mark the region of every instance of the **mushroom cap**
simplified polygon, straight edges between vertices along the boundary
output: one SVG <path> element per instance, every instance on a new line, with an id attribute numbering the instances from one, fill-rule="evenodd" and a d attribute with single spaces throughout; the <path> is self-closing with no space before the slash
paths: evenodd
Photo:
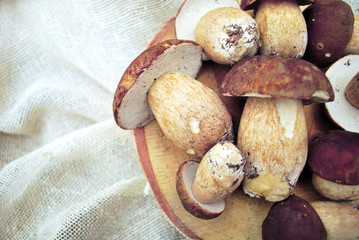
<path id="1" fill-rule="evenodd" d="M 293 194 L 284 201 L 273 204 L 267 216 L 262 223 L 262 236 L 264 240 L 279 239 L 316 239 L 325 240 L 327 236 L 327 233 L 323 223 L 313 207 L 305 200 Z"/>
<path id="2" fill-rule="evenodd" d="M 258 6 L 260 2 L 260 0 L 241 0 L 240 6 L 243 10 L 247 10 L 256 9 Z M 306 5 L 311 4 L 317 2 L 317 0 L 297 0 L 299 6 L 300 5 Z"/>
<path id="3" fill-rule="evenodd" d="M 320 1 L 317 3 L 310 6 L 303 11 L 303 15 L 306 21 L 308 32 L 308 45 L 305 54 L 303 58 L 315 64 L 320 67 L 325 67 L 336 61 L 338 59 L 343 56 L 344 51 L 352 36 L 354 23 L 354 17 L 350 5 L 343 1 Z"/>
<path id="4" fill-rule="evenodd" d="M 262 56 L 258 55 L 241 60 L 227 74 L 221 86 L 221 93 L 225 96 L 260 97 L 297 99 L 320 102 L 326 102 L 334 100 L 333 90 L 329 81 L 325 75 L 318 67 L 304 60 L 292 58 L 286 59 L 275 56 Z"/>
<path id="5" fill-rule="evenodd" d="M 177 193 L 180 199 L 183 206 L 188 212 L 197 217 L 205 219 L 209 219 L 217 217 L 224 211 L 225 205 L 225 201 L 223 198 L 212 203 L 207 204 L 201 203 L 196 200 L 192 192 L 192 185 L 194 181 L 199 164 L 198 162 L 191 160 L 182 163 L 179 167 L 177 171 L 176 180 L 176 187 Z"/>
<path id="6" fill-rule="evenodd" d="M 327 113 L 331 119 L 335 124 L 348 131 L 359 132 L 359 110 L 349 103 L 345 97 L 345 89 L 350 80 L 359 72 L 359 55 L 348 55 L 338 60 L 326 71 L 326 75 L 328 78 L 334 90 L 335 101 L 329 103 L 325 103 L 325 108 Z"/>
<path id="7" fill-rule="evenodd" d="M 198 23 L 203 16 L 208 12 L 214 9 L 222 7 L 234 7 L 239 8 L 239 4 L 238 4 L 237 0 L 220 0 L 222 1 L 214 0 L 204 0 L 200 1 L 196 0 L 185 0 L 179 9 L 176 16 L 175 25 L 175 31 L 177 39 L 184 39 L 191 40 L 195 41 L 195 37 L 194 35 L 195 29 Z"/>
<path id="8" fill-rule="evenodd" d="M 323 178 L 340 184 L 357 185 L 359 184 L 359 133 L 357 133 L 341 130 L 331 130 L 322 132 L 316 135 L 309 144 L 307 164 L 312 172 Z"/>
<path id="9" fill-rule="evenodd" d="M 147 97 L 148 90 L 152 84 L 158 77 L 167 72 L 172 71 L 180 72 L 194 78 L 197 74 L 202 64 L 202 49 L 195 41 L 185 40 L 170 39 L 155 45 L 147 49 L 143 52 L 128 66 L 121 79 L 114 95 L 113 106 L 114 119 L 119 126 L 124 129 L 134 129 L 145 125 L 154 120 L 153 114 L 148 104 Z"/>
<path id="10" fill-rule="evenodd" d="M 260 56 L 258 55 L 244 59 L 235 65 L 227 74 L 221 86 L 222 95 L 226 96 L 259 97 L 280 98 L 299 99 L 320 102 L 324 102 L 333 101 L 334 97 L 333 90 L 326 76 L 319 68 L 312 64 L 301 59 L 297 59 L 293 58 L 285 59 L 275 56 Z"/>

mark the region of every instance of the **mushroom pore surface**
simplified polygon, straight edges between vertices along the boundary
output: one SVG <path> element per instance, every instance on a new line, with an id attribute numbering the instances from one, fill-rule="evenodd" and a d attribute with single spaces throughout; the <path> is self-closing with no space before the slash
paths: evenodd
<path id="1" fill-rule="evenodd" d="M 120 81 L 114 97 L 113 108 L 114 116 L 115 120 L 120 127 L 126 129 L 134 129 L 138 127 L 144 126 L 153 120 L 154 116 L 149 107 L 147 100 L 147 94 L 148 90 L 154 81 L 160 76 L 166 72 L 171 71 L 175 71 L 184 73 L 192 77 L 196 76 L 202 64 L 201 58 L 202 54 L 202 49 L 198 44 L 191 41 L 177 40 L 168 40 L 152 47 L 146 50 L 142 53 L 132 62 L 123 75 Z"/>

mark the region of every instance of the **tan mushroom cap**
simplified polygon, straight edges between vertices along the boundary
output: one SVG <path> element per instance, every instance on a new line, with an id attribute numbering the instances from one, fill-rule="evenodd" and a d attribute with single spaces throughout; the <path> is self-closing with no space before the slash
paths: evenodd
<path id="1" fill-rule="evenodd" d="M 286 59 L 275 56 L 263 56 L 257 55 L 243 60 L 236 64 L 227 74 L 221 86 L 221 91 L 224 96 L 262 97 L 273 98 L 282 98 L 308 100 L 310 102 L 324 102 L 333 101 L 334 95 L 332 87 L 326 75 L 316 66 L 304 60 L 292 58 Z"/>
<path id="2" fill-rule="evenodd" d="M 128 66 L 121 79 L 114 95 L 113 106 L 114 119 L 119 126 L 124 129 L 134 129 L 145 125 L 155 119 L 147 101 L 147 94 L 148 90 L 152 84 L 158 77 L 167 72 L 172 71 L 180 72 L 194 78 L 197 74 L 202 64 L 201 58 L 202 56 L 202 49 L 195 41 L 185 40 L 170 39 L 155 45 L 147 49 L 143 52 Z"/>

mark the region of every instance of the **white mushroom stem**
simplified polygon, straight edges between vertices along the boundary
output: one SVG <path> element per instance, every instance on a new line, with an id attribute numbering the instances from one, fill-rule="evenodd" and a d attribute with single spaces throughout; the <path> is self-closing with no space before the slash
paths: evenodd
<path id="1" fill-rule="evenodd" d="M 313 173 L 312 178 L 312 182 L 315 189 L 323 196 L 332 200 L 359 200 L 359 185 L 349 185 L 336 183 L 322 178 L 316 174 Z"/>
<path id="2" fill-rule="evenodd" d="M 260 30 L 261 43 L 260 52 L 261 55 L 274 55 L 281 56 L 285 58 L 301 58 L 305 52 L 308 40 L 308 35 L 305 20 L 296 0 L 267 0 L 260 2 L 255 18 Z"/>
<path id="3" fill-rule="evenodd" d="M 359 211 L 358 207 L 355 203 L 349 202 L 320 201 L 309 202 L 315 210 L 321 219 L 324 225 L 327 232 L 327 240 L 342 239 L 340 240 L 359 239 Z"/>
<path id="4" fill-rule="evenodd" d="M 197 171 L 192 188 L 195 198 L 202 203 L 210 203 L 226 197 L 236 190 L 243 180 L 244 174 L 245 161 L 244 157 L 237 147 L 233 143 L 226 141 L 218 143 L 207 152 L 202 159 Z"/>
<path id="5" fill-rule="evenodd" d="M 247 168 L 244 183 L 244 189 L 245 193 L 253 197 L 263 197 L 269 201 L 280 201 L 288 197 L 292 191 L 305 164 L 308 150 L 307 131 L 303 108 L 301 100 L 249 97 L 246 102 L 240 123 L 238 134 L 238 146 L 247 157 Z"/>

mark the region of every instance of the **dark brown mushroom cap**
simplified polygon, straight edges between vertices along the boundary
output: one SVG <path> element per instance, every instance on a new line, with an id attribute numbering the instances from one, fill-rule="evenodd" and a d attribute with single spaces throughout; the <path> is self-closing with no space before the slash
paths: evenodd
<path id="1" fill-rule="evenodd" d="M 155 45 L 147 49 L 143 52 L 135 59 L 131 63 L 126 70 L 123 75 L 114 94 L 113 107 L 114 118 L 116 122 L 121 128 L 128 129 L 134 129 L 141 126 L 144 126 L 155 119 L 147 101 L 147 93 L 149 88 L 157 78 L 166 72 L 173 71 L 180 72 L 194 78 L 197 74 L 201 66 L 202 49 L 195 41 L 186 40 L 170 39 Z"/>
<path id="2" fill-rule="evenodd" d="M 315 136 L 309 144 L 308 153 L 308 158 L 307 163 L 311 171 L 324 179 L 341 184 L 354 185 L 359 185 L 359 133 L 352 132 L 341 130 L 331 130 L 322 132 Z"/>
<path id="3" fill-rule="evenodd" d="M 312 206 L 305 200 L 297 196 L 293 195 L 284 200 L 285 201 L 275 203 L 271 208 L 267 216 L 262 223 L 262 237 L 264 240 L 279 239 L 300 239 L 325 240 L 327 237 L 327 232 L 320 218 Z"/>
<path id="4" fill-rule="evenodd" d="M 257 55 L 243 60 L 236 64 L 227 74 L 221 86 L 221 93 L 225 96 L 254 96 L 278 98 L 298 99 L 320 102 L 324 102 L 333 101 L 334 95 L 332 87 L 326 75 L 316 66 L 304 60 L 292 58 L 285 59 L 275 56 L 263 56 Z"/>
<path id="5" fill-rule="evenodd" d="M 344 51 L 352 36 L 354 25 L 354 16 L 350 5 L 343 1 L 339 0 L 323 0 L 310 6 L 303 11 L 303 15 L 306 21 L 308 33 L 308 44 L 303 59 L 307 60 L 322 68 L 326 67 L 333 63 L 344 55 Z"/>

